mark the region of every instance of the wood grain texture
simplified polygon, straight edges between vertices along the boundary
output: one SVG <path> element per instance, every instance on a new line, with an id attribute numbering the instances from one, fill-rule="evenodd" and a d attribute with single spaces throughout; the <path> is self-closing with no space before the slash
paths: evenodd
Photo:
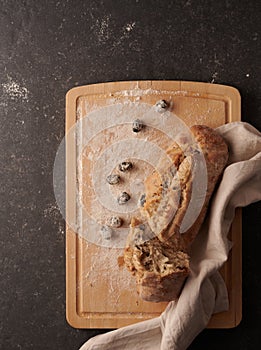
<path id="1" fill-rule="evenodd" d="M 105 248 L 99 247 L 81 238 L 67 225 L 66 234 L 66 309 L 67 319 L 70 325 L 77 328 L 116 328 L 158 316 L 166 308 L 166 303 L 151 303 L 142 301 L 136 293 L 135 282 L 123 266 L 119 258 L 122 254 L 122 249 Z M 121 102 L 126 100 L 133 101 L 138 96 L 129 92 L 138 91 L 140 101 L 146 103 L 153 104 L 160 99 L 172 100 L 174 113 L 189 126 L 196 124 L 204 124 L 214 128 L 227 123 L 240 120 L 240 95 L 235 88 L 221 85 L 191 82 L 171 81 L 134 81 L 130 82 L 116 82 L 91 85 L 74 88 L 67 93 L 66 100 L 66 133 L 75 124 L 78 119 L 99 107 L 105 106 L 113 101 Z M 213 315 L 209 324 L 209 328 L 229 328 L 234 327 L 240 322 L 242 314 L 241 261 L 241 211 L 237 210 L 236 216 L 231 228 L 229 236 L 233 243 L 233 247 L 228 260 L 221 271 L 228 288 L 230 303 L 229 311 Z M 76 215 L 77 210 L 73 182 L 77 181 L 76 160 L 76 144 L 66 144 L 66 168 L 68 173 L 70 168 L 70 177 L 67 177 L 66 190 L 66 214 L 71 217 Z M 80 116 L 77 111 L 80 105 L 82 112 Z"/>

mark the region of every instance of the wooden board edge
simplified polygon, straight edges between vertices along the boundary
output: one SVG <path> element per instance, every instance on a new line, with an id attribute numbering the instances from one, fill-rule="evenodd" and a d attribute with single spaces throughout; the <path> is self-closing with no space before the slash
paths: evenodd
<path id="1" fill-rule="evenodd" d="M 191 90 L 192 85 L 197 85 L 197 88 L 199 88 L 199 91 L 205 92 L 207 88 L 214 92 L 218 89 L 234 90 L 234 93 L 239 94 L 239 91 L 235 87 L 224 84 L 220 84 L 204 82 L 194 81 L 177 80 L 173 80 L 167 79 L 169 80 L 134 80 L 112 81 L 97 83 L 95 83 L 78 86 L 73 87 L 67 91 L 67 94 L 75 93 L 79 97 L 79 91 L 84 90 L 89 88 L 91 89 L 90 93 L 100 93 L 104 92 L 105 93 L 107 89 L 106 86 L 108 86 L 110 91 L 116 85 L 120 86 L 121 91 L 123 87 L 135 89 L 136 88 L 156 88 L 161 87 L 163 83 L 172 90 L 174 85 L 176 89 L 177 88 L 184 90 Z"/>
<path id="2" fill-rule="evenodd" d="M 215 84 L 204 82 L 199 82 L 176 80 L 132 80 L 128 81 L 124 81 L 114 82 L 114 81 L 102 83 L 97 83 L 74 87 L 67 91 L 66 95 L 66 99 L 69 100 L 76 98 L 82 95 L 104 94 L 118 91 L 134 89 L 152 89 L 159 90 L 164 89 L 168 91 L 176 90 L 185 91 L 195 91 L 195 84 L 197 87 L 197 92 L 203 93 L 208 93 L 219 94 L 224 96 L 228 96 L 234 100 L 240 100 L 241 98 L 239 90 L 234 87 L 226 85 L 220 84 Z"/>
<path id="3" fill-rule="evenodd" d="M 76 248 L 76 234 L 69 228 L 66 223 L 66 319 L 69 325 L 75 328 L 77 328 L 81 325 L 82 321 L 81 317 L 78 316 L 75 308 L 76 304 L 76 254 L 75 256 Z"/>
<path id="4" fill-rule="evenodd" d="M 68 172 L 73 170 L 71 169 L 70 164 L 75 162 L 76 150 L 73 146 L 73 153 L 67 151 L 70 149 L 66 138 L 65 147 L 65 156 L 66 162 L 65 166 L 66 178 L 65 186 L 66 196 L 66 238 L 65 243 L 66 265 L 66 320 L 71 327 L 77 328 L 81 327 L 82 319 L 77 313 L 76 306 L 77 299 L 76 290 L 76 235 L 67 222 L 68 214 L 68 210 L 75 211 L 76 207 L 75 198 L 75 194 L 72 190 L 68 181 Z M 72 89 L 66 93 L 65 133 L 68 137 L 69 130 L 76 124 L 76 104 L 78 96 L 77 92 Z"/>

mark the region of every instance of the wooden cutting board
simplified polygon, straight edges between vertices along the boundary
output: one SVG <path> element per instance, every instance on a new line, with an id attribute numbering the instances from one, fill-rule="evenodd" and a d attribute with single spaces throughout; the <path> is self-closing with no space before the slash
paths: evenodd
<path id="1" fill-rule="evenodd" d="M 66 307 L 67 319 L 70 325 L 77 328 L 116 328 L 158 316 L 166 308 L 166 303 L 152 303 L 142 301 L 137 294 L 134 279 L 126 270 L 122 263 L 122 248 L 110 248 L 97 245 L 75 233 L 73 229 L 67 223 L 66 234 Z M 234 87 L 204 83 L 176 81 L 134 81 L 130 82 L 120 82 L 104 83 L 73 88 L 66 95 L 66 134 L 78 122 L 83 118 L 87 118 L 90 113 L 106 106 L 121 103 L 135 102 L 153 105 L 159 100 L 164 99 L 171 102 L 171 108 L 175 114 L 189 126 L 196 124 L 204 124 L 214 128 L 229 122 L 239 121 L 241 117 L 240 94 Z M 229 311 L 213 315 L 208 328 L 228 328 L 235 327 L 240 322 L 242 313 L 241 262 L 241 211 L 237 210 L 229 235 L 233 245 L 229 258 L 221 272 L 228 289 L 230 304 Z M 88 207 L 92 189 L 85 186 L 90 180 L 90 166 L 83 158 L 81 165 L 77 159 L 78 146 L 82 135 L 76 133 L 72 142 L 66 144 L 66 170 L 67 174 L 66 191 L 66 212 L 67 218 L 73 216 L 77 222 L 80 210 L 76 198 L 79 193 L 83 193 L 83 200 L 82 205 Z M 106 141 L 100 134 L 96 134 L 91 141 L 93 147 L 106 147 Z M 88 145 L 85 149 L 88 155 Z M 79 226 L 84 224 L 79 220 Z"/>

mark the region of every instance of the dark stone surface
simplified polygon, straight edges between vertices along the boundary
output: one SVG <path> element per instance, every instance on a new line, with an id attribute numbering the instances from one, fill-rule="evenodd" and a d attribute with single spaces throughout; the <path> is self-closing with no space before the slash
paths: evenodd
<path id="1" fill-rule="evenodd" d="M 260 16 L 261 8 L 259 0 L 245 1 L 234 0 L 220 1 L 189 0 L 185 1 L 133 1 L 110 0 L 106 1 L 64 1 L 0 0 L 0 74 L 1 88 L 0 105 L 1 127 L 0 147 L 1 175 L 0 292 L 0 349 L 51 349 L 78 349 L 83 342 L 92 336 L 106 330 L 77 330 L 70 327 L 65 321 L 65 286 L 64 223 L 55 203 L 52 185 L 52 169 L 57 148 L 64 135 L 64 99 L 66 91 L 73 86 L 108 81 L 144 79 L 164 79 L 202 81 L 232 85 L 240 90 L 242 97 L 242 119 L 261 129 L 260 105 Z M 237 328 L 230 330 L 205 330 L 195 340 L 189 349 L 256 349 L 259 337 L 261 308 L 260 299 L 261 287 L 259 273 L 261 210 L 260 204 L 254 204 L 243 210 L 243 321 Z"/>

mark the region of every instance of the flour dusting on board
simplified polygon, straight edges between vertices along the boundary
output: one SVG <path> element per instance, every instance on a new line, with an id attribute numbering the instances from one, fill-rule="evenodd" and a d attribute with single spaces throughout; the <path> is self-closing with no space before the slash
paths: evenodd
<path id="1" fill-rule="evenodd" d="M 123 103 L 130 103 L 130 98 L 135 98 L 135 102 L 139 102 L 141 100 L 142 96 L 150 95 L 151 96 L 161 96 L 162 94 L 167 95 L 169 95 L 168 98 L 170 102 L 172 101 L 173 97 L 178 96 L 188 96 L 189 94 L 188 92 L 183 90 L 171 91 L 172 92 L 163 90 L 161 91 L 150 88 L 146 89 L 142 89 L 137 86 L 135 88 L 128 90 L 122 90 L 118 92 L 112 93 L 109 95 L 111 98 L 107 100 L 108 105 L 111 104 L 117 103 L 118 99 L 119 100 Z M 200 96 L 199 93 L 191 93 L 191 97 L 196 97 Z"/>
<path id="2" fill-rule="evenodd" d="M 135 291 L 135 284 L 133 280 L 130 276 L 126 269 L 123 265 L 122 256 L 124 252 L 117 249 L 106 248 L 106 249 L 98 250 L 89 257 L 88 258 L 88 271 L 81 278 L 81 283 L 83 284 L 83 288 L 90 288 L 90 293 L 102 293 L 105 284 L 107 288 L 105 292 L 104 290 L 105 295 L 100 297 L 106 297 L 108 304 L 113 302 L 113 308 L 118 303 L 122 293 L 123 293 L 131 289 Z"/>
<path id="3" fill-rule="evenodd" d="M 169 94 L 169 91 L 159 91 L 151 88 L 145 89 L 141 89 L 138 87 L 134 88 L 136 89 L 128 90 L 123 90 L 119 92 L 114 93 L 115 96 L 137 96 L 152 95 L 156 95 Z M 184 96 L 188 94 L 188 92 L 186 91 L 174 91 L 176 92 L 171 92 L 171 95 L 180 95 Z"/>

